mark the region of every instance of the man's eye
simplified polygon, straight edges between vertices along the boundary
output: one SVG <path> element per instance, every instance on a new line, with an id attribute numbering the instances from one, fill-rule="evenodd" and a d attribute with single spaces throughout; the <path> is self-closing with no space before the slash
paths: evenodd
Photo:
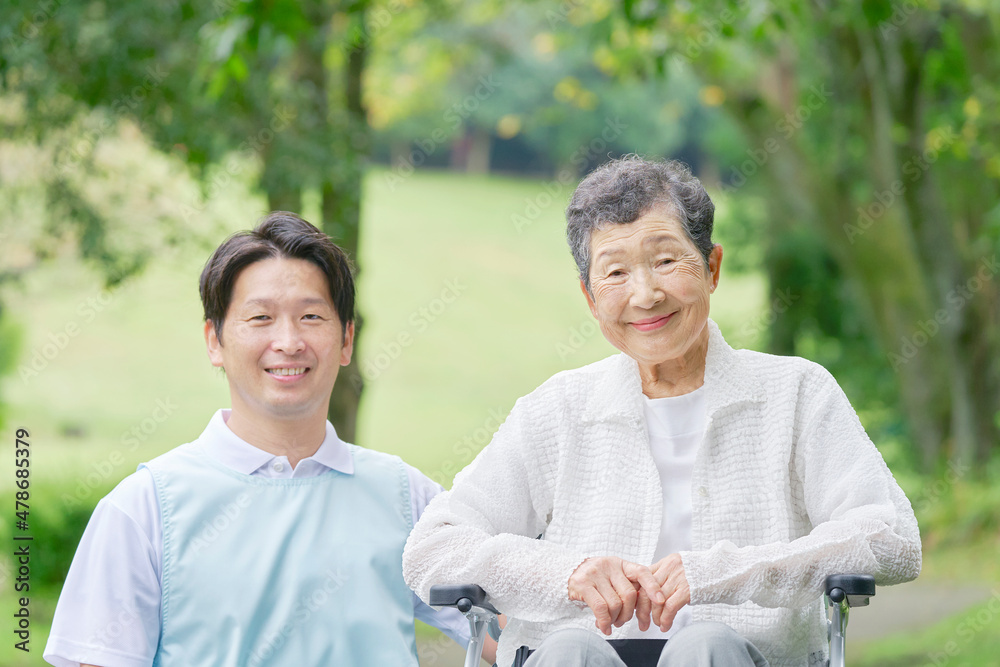
<path id="1" fill-rule="evenodd" d="M 615 270 L 609 273 L 608 276 L 611 277 L 619 277 L 624 276 L 624 271 L 620 270 Z"/>
<path id="2" fill-rule="evenodd" d="M 255 315 L 257 316 L 253 316 L 249 319 L 252 321 L 265 321 L 270 318 L 269 317 L 268 315 Z"/>
<path id="3" fill-rule="evenodd" d="M 307 314 L 303 316 L 305 319 L 316 320 L 320 320 L 324 319 L 319 315 L 315 314 Z"/>
<path id="4" fill-rule="evenodd" d="M 671 263 L 675 260 L 668 258 L 664 258 L 666 259 L 661 259 L 659 263 L 661 265 L 666 265 Z"/>

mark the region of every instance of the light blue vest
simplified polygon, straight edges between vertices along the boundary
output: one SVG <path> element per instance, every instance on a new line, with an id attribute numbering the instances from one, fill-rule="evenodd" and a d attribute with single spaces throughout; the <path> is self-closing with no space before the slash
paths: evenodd
<path id="1" fill-rule="evenodd" d="M 209 458 L 196 440 L 142 465 L 153 473 L 163 524 L 162 603 L 161 634 L 154 666 L 173 667 L 344 666 L 417 666 L 412 595 L 401 574 L 402 550 L 412 526 L 408 479 L 399 458 L 349 445 L 356 471 L 351 476 L 332 470 L 311 479 L 267 479 L 238 473 Z"/>

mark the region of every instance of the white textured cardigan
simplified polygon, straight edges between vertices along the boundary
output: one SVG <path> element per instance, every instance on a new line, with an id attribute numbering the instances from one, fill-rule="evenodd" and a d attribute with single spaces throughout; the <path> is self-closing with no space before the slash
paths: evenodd
<path id="1" fill-rule="evenodd" d="M 910 581 L 920 572 L 921 550 L 917 524 L 910 505 L 833 377 L 821 366 L 800 358 L 775 356 L 729 348 L 712 320 L 705 378 L 709 420 L 692 475 L 692 550 L 680 553 L 691 592 L 692 619 L 723 621 L 755 644 L 775 667 L 826 663 L 826 627 L 821 600 L 824 577 L 833 573 L 869 573 L 882 585 Z M 571 626 L 597 631 L 589 608 L 568 598 L 568 578 L 587 556 L 615 555 L 637 563 L 651 564 L 663 512 L 659 475 L 650 451 L 641 402 L 641 384 L 636 361 L 621 353 L 583 368 L 559 373 L 517 403 L 489 445 L 455 479 L 453 489 L 434 497 L 410 536 L 403 557 L 404 578 L 425 602 L 433 584 L 478 583 L 511 619 L 500 640 L 498 665 L 509 665 L 518 645 L 536 646 L 554 630 Z M 612 639 L 623 635 L 627 627 L 613 630 Z"/>

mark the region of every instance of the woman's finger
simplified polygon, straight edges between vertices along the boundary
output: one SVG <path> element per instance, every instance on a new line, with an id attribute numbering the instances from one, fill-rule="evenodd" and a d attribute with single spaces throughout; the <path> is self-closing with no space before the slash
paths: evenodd
<path id="1" fill-rule="evenodd" d="M 617 593 L 608 576 L 596 578 L 595 585 L 597 593 L 601 596 L 604 601 L 607 615 L 607 623 L 604 625 L 598 623 L 598 626 L 604 634 L 610 634 L 611 628 L 620 614 L 623 606 L 623 602 Z"/>
<path id="2" fill-rule="evenodd" d="M 622 604 L 617 617 L 613 619 L 613 623 L 616 627 L 620 627 L 632 618 L 634 612 L 637 599 L 637 594 L 636 587 L 624 573 L 624 569 L 621 566 L 611 572 L 610 581 L 614 588 L 615 592 Z"/>
<path id="3" fill-rule="evenodd" d="M 639 629 L 644 632 L 650 627 L 650 616 L 652 604 L 645 590 L 640 588 L 638 592 L 638 597 L 636 605 L 635 614 L 638 621 Z"/>

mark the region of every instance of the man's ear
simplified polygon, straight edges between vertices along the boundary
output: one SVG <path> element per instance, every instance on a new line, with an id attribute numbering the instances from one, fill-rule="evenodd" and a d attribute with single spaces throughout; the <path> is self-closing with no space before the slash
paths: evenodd
<path id="1" fill-rule="evenodd" d="M 343 343 L 340 356 L 340 366 L 346 366 L 350 363 L 353 351 L 353 345 L 355 333 L 355 326 L 353 320 L 347 324 L 347 325 L 344 331 L 343 339 Z"/>
<path id="2" fill-rule="evenodd" d="M 208 355 L 213 366 L 223 368 L 222 344 L 218 336 L 214 325 L 211 320 L 206 320 L 204 327 L 204 333 Z"/>
<path id="3" fill-rule="evenodd" d="M 587 302 L 591 312 L 596 319 L 598 315 L 596 305 L 590 292 L 587 288 L 586 285 L 582 279 L 580 279 L 579 284 L 582 292 Z"/>
<path id="4" fill-rule="evenodd" d="M 711 284 L 710 292 L 714 292 L 718 285 L 720 278 L 720 273 L 723 256 L 723 248 L 721 244 L 715 244 L 712 249 L 709 256 L 709 269 Z"/>

